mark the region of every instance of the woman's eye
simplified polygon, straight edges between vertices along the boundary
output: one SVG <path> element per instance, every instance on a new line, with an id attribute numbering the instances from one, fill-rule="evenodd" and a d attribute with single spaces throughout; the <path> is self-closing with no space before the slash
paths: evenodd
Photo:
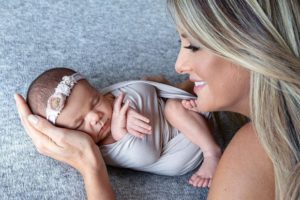
<path id="1" fill-rule="evenodd" d="M 190 44 L 189 46 L 185 46 L 184 48 L 189 49 L 193 52 L 195 52 L 199 50 L 201 48 L 197 47 L 196 47 Z"/>

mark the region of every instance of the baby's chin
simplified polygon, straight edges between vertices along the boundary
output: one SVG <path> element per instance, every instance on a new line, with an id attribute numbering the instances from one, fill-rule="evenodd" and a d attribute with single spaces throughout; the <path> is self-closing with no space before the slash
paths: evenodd
<path id="1" fill-rule="evenodd" d="M 102 140 L 101 139 L 95 135 L 92 136 L 90 135 L 95 143 L 97 144 L 98 143 Z"/>
<path id="2" fill-rule="evenodd" d="M 103 133 L 99 132 L 101 133 L 98 133 L 98 135 L 94 135 L 92 136 L 90 135 L 95 143 L 98 144 L 99 144 L 105 140 L 109 134 L 110 132 L 110 127 L 108 127 L 106 131 Z"/>

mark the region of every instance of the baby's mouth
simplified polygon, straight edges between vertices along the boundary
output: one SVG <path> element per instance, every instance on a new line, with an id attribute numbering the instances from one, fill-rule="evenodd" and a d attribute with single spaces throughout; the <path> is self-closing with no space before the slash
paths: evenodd
<path id="1" fill-rule="evenodd" d="M 105 130 L 106 125 L 109 120 L 109 118 L 105 115 L 106 116 L 102 117 L 101 121 L 99 123 L 101 126 L 101 128 L 100 128 L 98 133 L 101 134 L 99 133 L 103 132 L 104 128 Z"/>

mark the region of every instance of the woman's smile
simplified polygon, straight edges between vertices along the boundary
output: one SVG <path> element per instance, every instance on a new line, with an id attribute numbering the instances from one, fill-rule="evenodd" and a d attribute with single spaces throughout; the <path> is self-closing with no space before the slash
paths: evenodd
<path id="1" fill-rule="evenodd" d="M 197 81 L 195 82 L 194 83 L 194 88 L 193 89 L 194 93 L 196 93 L 207 85 L 207 83 L 203 81 Z"/>

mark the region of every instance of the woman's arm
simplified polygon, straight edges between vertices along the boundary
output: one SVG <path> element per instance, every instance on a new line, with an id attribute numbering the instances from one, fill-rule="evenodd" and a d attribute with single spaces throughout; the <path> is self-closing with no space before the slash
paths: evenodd
<path id="1" fill-rule="evenodd" d="M 114 195 L 109 180 L 105 164 L 103 160 L 99 149 L 90 136 L 79 131 L 60 128 L 54 126 L 46 120 L 38 116 L 33 116 L 23 97 L 19 95 L 15 95 L 16 105 L 23 125 L 27 133 L 31 138 L 39 153 L 68 164 L 75 168 L 82 174 L 84 181 L 88 199 L 101 199 L 105 200 L 114 199 Z"/>
<path id="2" fill-rule="evenodd" d="M 109 181 L 108 173 L 107 173 L 105 165 L 104 165 L 98 169 L 91 169 L 85 174 L 83 174 L 84 184 L 85 182 L 85 187 L 88 199 L 91 200 L 97 200 L 101 199 L 106 200 L 114 199 L 114 194 L 112 190 L 112 188 Z"/>
<path id="3" fill-rule="evenodd" d="M 270 200 L 275 198 L 275 184 L 274 179 L 273 166 L 271 161 L 263 149 L 252 127 L 251 123 L 248 123 L 238 131 L 224 152 L 222 156 L 213 179 L 208 198 L 210 200 L 239 200 L 241 199 L 246 200 L 259 199 Z"/>

